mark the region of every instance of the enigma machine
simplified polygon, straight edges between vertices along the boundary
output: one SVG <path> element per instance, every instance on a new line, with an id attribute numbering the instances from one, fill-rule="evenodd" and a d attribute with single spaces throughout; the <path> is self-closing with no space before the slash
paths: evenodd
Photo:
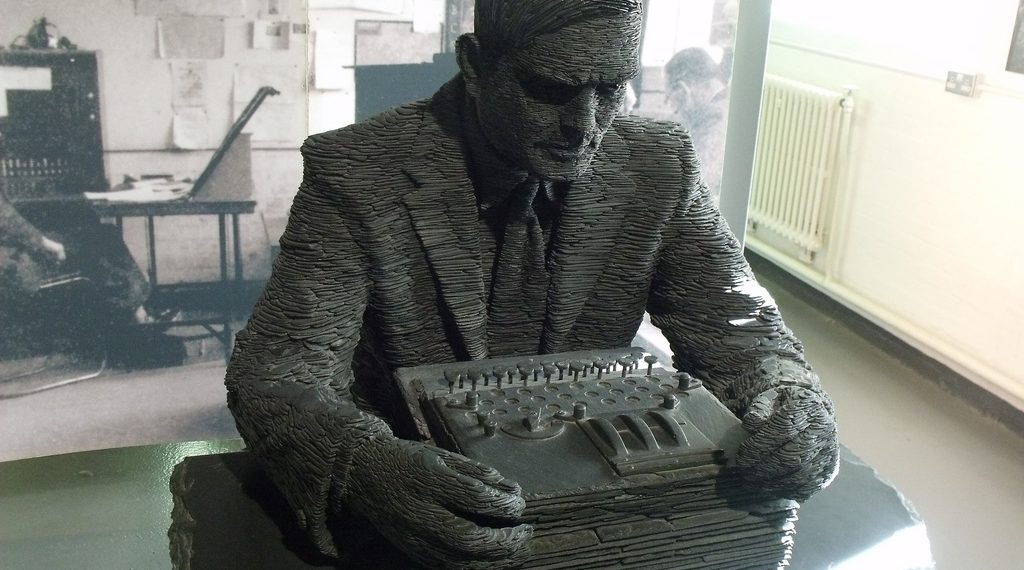
<path id="1" fill-rule="evenodd" d="M 655 365 L 657 359 L 635 348 L 494 359 L 400 369 L 396 377 L 412 418 L 422 438 L 492 466 L 521 484 L 527 504 L 523 519 L 535 527 L 530 568 L 769 568 L 787 566 L 798 505 L 791 501 L 767 501 L 741 482 L 732 464 L 736 450 L 746 435 L 738 419 L 690 374 L 671 374 Z"/>

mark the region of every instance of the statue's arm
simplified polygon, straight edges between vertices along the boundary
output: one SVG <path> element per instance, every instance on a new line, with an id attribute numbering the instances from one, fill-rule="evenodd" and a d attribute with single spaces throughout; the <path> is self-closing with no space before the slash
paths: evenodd
<path id="1" fill-rule="evenodd" d="M 370 289 L 364 257 L 353 237 L 341 203 L 314 170 L 316 162 L 306 155 L 304 178 L 294 202 L 273 273 L 245 329 L 238 334 L 226 377 L 228 402 L 242 436 L 294 510 L 300 522 L 321 549 L 330 553 L 334 548 L 325 527 L 331 496 L 345 494 L 353 445 L 373 435 L 391 435 L 384 421 L 358 409 L 351 400 L 352 360 Z"/>
<path id="2" fill-rule="evenodd" d="M 330 512 L 341 509 L 367 517 L 374 526 L 413 559 L 430 566 L 453 568 L 489 568 L 513 565 L 524 560 L 532 528 L 517 521 L 525 505 L 519 487 L 490 468 L 462 456 L 417 442 L 397 439 L 383 420 L 358 408 L 351 399 L 352 359 L 371 292 L 370 269 L 355 233 L 358 224 L 342 191 L 348 174 L 329 150 L 314 143 L 304 146 L 305 172 L 270 280 L 245 329 L 238 334 L 226 378 L 229 407 L 246 442 L 289 503 L 310 538 L 325 555 L 338 552 L 325 523 Z M 490 522 L 477 525 L 474 515 Z"/>
<path id="3" fill-rule="evenodd" d="M 802 344 L 786 326 L 772 297 L 756 280 L 737 242 L 700 177 L 689 139 L 682 139 L 680 157 L 684 172 L 681 197 L 666 226 L 647 307 L 654 324 L 662 329 L 672 348 L 676 367 L 700 377 L 708 388 L 743 420 L 751 434 L 740 453 L 739 462 L 748 468 L 748 474 L 772 489 L 797 498 L 805 497 L 832 480 L 838 457 L 833 405 L 805 359 Z"/>

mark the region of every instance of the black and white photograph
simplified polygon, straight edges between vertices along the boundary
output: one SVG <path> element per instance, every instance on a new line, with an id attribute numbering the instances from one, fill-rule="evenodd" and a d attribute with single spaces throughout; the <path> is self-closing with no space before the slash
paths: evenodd
<path id="1" fill-rule="evenodd" d="M 244 321 L 269 272 L 277 237 L 302 167 L 296 150 L 305 137 L 307 16 L 302 0 L 266 2 L 104 1 L 74 2 L 50 0 L 42 2 L 6 2 L 0 30 L 0 161 L 0 401 L 3 432 L 14 430 L 29 437 L 6 436 L 0 458 L 6 459 L 95 448 L 235 436 L 230 416 L 211 412 L 221 406 L 223 368 L 239 323 Z"/>

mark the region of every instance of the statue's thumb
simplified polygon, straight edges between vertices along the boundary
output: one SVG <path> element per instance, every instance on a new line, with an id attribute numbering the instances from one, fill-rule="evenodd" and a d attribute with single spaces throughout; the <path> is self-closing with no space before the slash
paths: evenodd
<path id="1" fill-rule="evenodd" d="M 747 412 L 744 416 L 742 422 L 745 429 L 752 432 L 756 431 L 767 422 L 771 415 L 774 408 L 775 402 L 779 395 L 775 389 L 770 389 L 760 394 L 754 399 Z"/>

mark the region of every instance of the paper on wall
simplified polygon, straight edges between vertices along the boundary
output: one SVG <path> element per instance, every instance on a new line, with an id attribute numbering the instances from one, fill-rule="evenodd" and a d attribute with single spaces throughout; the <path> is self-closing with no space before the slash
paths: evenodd
<path id="1" fill-rule="evenodd" d="M 172 127 L 174 148 L 186 150 L 192 150 L 208 148 L 209 133 L 207 113 L 205 107 L 178 107 L 173 110 L 173 116 Z"/>
<path id="2" fill-rule="evenodd" d="M 172 73 L 172 104 L 175 108 L 180 107 L 204 107 L 206 102 L 205 93 L 205 87 L 207 80 L 207 67 L 205 61 L 170 61 Z"/>
<path id="3" fill-rule="evenodd" d="M 281 4 L 280 0 L 264 0 L 264 8 L 260 11 L 265 11 L 267 15 L 273 15 L 275 16 L 280 15 L 281 6 L 279 5 Z"/>
<path id="4" fill-rule="evenodd" d="M 255 20 L 252 24 L 252 49 L 279 50 L 284 50 L 288 49 L 290 40 L 290 22 L 285 21 Z"/>
<path id="5" fill-rule="evenodd" d="M 306 6 L 304 0 L 260 0 L 259 9 L 259 15 L 260 19 L 305 19 L 306 15 Z"/>
<path id="6" fill-rule="evenodd" d="M 165 16 L 169 15 L 196 16 L 242 17 L 246 15 L 244 0 L 135 0 L 137 16 Z"/>
<path id="7" fill-rule="evenodd" d="M 224 27 L 222 18 L 208 17 L 166 16 L 158 19 L 158 37 L 160 57 L 166 59 L 218 59 L 224 56 Z"/>
<path id="8" fill-rule="evenodd" d="M 304 0 L 261 0 L 260 3 L 259 15 L 260 19 L 267 19 L 276 20 L 305 18 L 306 12 Z"/>
<path id="9" fill-rule="evenodd" d="M 391 14 L 401 14 L 405 13 L 408 0 L 309 0 L 309 10 L 332 9 L 348 9 Z"/>
<path id="10" fill-rule="evenodd" d="M 317 90 L 338 90 L 346 87 L 343 63 L 345 47 L 341 33 L 334 30 L 316 30 L 314 38 L 314 85 Z"/>

